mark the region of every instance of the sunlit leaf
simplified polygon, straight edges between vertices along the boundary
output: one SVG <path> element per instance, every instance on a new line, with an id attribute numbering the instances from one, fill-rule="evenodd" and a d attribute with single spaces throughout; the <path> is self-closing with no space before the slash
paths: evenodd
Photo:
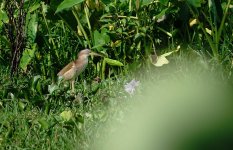
<path id="1" fill-rule="evenodd" d="M 164 65 L 169 63 L 169 62 L 166 58 L 165 56 L 161 55 L 162 56 L 158 56 L 156 64 L 155 62 L 154 64 L 156 67 L 160 67 Z"/>
<path id="2" fill-rule="evenodd" d="M 210 29 L 206 28 L 205 27 L 205 31 L 210 35 L 212 35 L 212 31 Z"/>
<path id="3" fill-rule="evenodd" d="M 153 61 L 151 61 L 154 66 L 159 67 L 163 66 L 164 65 L 169 63 L 169 61 L 166 57 L 170 55 L 175 52 L 177 52 L 180 48 L 180 46 L 178 46 L 176 50 L 169 52 L 165 53 L 161 55 L 156 58 L 156 61 L 151 60 Z"/>
<path id="4" fill-rule="evenodd" d="M 24 50 L 22 57 L 20 60 L 20 68 L 24 70 L 25 72 L 27 69 L 27 67 L 30 63 L 35 54 L 36 48 L 36 44 L 34 44 L 32 48 L 33 49 L 28 49 Z"/>
<path id="5" fill-rule="evenodd" d="M 191 19 L 189 22 L 189 26 L 191 27 L 199 22 L 198 21 L 197 19 Z"/>
<path id="6" fill-rule="evenodd" d="M 111 59 L 109 58 L 104 58 L 104 61 L 108 64 L 112 66 L 124 66 L 123 63 L 119 62 L 121 61 Z"/>
<path id="7" fill-rule="evenodd" d="M 65 9 L 69 9 L 75 5 L 80 3 L 84 1 L 85 0 L 64 0 L 57 8 L 56 12 L 54 13 L 57 13 Z"/>
<path id="8" fill-rule="evenodd" d="M 67 110 L 69 111 L 63 111 L 60 115 L 60 116 L 63 120 L 67 122 L 68 122 L 69 120 L 70 122 L 73 117 L 73 112 L 72 114 L 71 110 Z"/>

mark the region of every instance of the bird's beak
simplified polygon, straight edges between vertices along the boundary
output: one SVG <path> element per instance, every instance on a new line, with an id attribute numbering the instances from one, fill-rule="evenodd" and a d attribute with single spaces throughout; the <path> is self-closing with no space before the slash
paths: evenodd
<path id="1" fill-rule="evenodd" d="M 96 53 L 92 51 L 90 53 L 91 56 L 96 56 L 105 57 L 103 55 Z"/>

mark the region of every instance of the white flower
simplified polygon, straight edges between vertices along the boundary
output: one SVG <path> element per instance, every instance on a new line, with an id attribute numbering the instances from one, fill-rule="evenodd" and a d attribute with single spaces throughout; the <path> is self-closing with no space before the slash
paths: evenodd
<path id="1" fill-rule="evenodd" d="M 125 91 L 130 94 L 134 94 L 132 93 L 134 92 L 136 87 L 139 85 L 139 81 L 136 81 L 134 78 L 133 80 L 125 85 L 124 84 L 125 90 Z"/>

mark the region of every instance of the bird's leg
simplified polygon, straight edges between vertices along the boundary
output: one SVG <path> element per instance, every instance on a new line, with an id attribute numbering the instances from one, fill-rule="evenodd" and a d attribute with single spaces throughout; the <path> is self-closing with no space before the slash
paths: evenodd
<path id="1" fill-rule="evenodd" d="M 74 92 L 74 84 L 75 80 L 71 80 L 72 92 L 73 94 Z"/>

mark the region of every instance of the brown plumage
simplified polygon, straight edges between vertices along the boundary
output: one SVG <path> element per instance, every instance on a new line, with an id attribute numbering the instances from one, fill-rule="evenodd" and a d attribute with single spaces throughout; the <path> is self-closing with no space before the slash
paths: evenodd
<path id="1" fill-rule="evenodd" d="M 85 50 L 80 51 L 78 55 L 78 58 L 75 60 L 71 62 L 62 69 L 57 75 L 61 77 L 65 80 L 70 80 L 71 82 L 72 90 L 74 93 L 74 82 L 76 77 L 84 71 L 87 66 L 88 62 L 88 56 L 91 54 L 98 56 L 102 56 L 95 53 L 88 49 L 83 49 Z"/>

